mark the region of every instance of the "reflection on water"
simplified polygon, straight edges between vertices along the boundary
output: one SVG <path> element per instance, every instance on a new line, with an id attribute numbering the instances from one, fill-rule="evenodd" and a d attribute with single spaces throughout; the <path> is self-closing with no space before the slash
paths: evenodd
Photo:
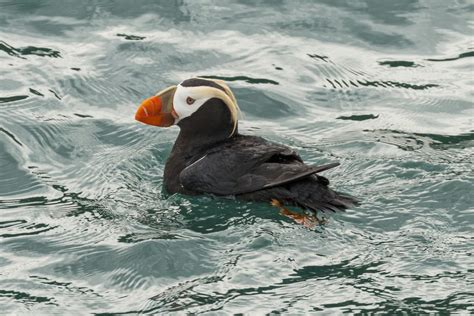
<path id="1" fill-rule="evenodd" d="M 0 271 L 0 303 L 5 313 L 124 313 L 207 312 L 243 313 L 374 312 L 473 312 L 473 227 L 473 79 L 472 6 L 469 2 L 415 1 L 361 1 L 228 1 L 205 4 L 192 1 L 102 1 L 98 4 L 76 2 L 60 5 L 54 1 L 4 1 L 0 3 Z M 292 223 L 267 205 L 212 198 L 169 195 L 162 191 L 162 169 L 178 131 L 139 125 L 133 119 L 136 106 L 145 96 L 193 75 L 226 80 L 235 92 L 243 113 L 241 131 L 284 143 L 299 151 L 309 164 L 340 160 L 341 166 L 326 172 L 336 188 L 361 198 L 363 205 L 345 213 L 329 215 L 328 225 L 310 230 Z"/>

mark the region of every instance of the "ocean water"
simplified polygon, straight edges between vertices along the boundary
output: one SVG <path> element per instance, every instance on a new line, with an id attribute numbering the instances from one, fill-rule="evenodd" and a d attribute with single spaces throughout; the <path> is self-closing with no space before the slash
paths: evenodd
<path id="1" fill-rule="evenodd" d="M 207 1 L 98 1 L 0 0 L 0 314 L 167 314 L 172 313 L 243 314 L 440 313 L 474 314 L 474 149 L 474 2 L 433 0 Z M 336 189 L 358 197 L 363 204 L 344 213 L 326 214 L 327 224 L 310 229 L 294 223 L 269 205 L 213 198 L 170 195 L 163 191 L 163 168 L 179 129 L 162 129 L 137 123 L 133 114 L 141 101 L 165 87 L 195 75 L 225 79 L 235 93 L 243 114 L 239 131 L 282 143 L 298 150 L 306 162 L 316 164 L 339 161 L 342 166 L 324 173 Z"/>

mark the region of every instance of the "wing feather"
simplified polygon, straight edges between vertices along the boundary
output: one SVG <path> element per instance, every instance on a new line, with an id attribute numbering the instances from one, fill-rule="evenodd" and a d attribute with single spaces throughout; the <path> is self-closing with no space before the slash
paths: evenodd
<path id="1" fill-rule="evenodd" d="M 288 147 L 272 143 L 258 137 L 246 137 L 217 147 L 199 157 L 180 173 L 180 183 L 185 189 L 202 193 L 210 193 L 223 196 L 243 194 L 286 184 L 309 176 L 316 173 L 336 167 L 340 163 L 333 163 L 320 166 L 309 166 L 304 164 L 299 156 Z"/>

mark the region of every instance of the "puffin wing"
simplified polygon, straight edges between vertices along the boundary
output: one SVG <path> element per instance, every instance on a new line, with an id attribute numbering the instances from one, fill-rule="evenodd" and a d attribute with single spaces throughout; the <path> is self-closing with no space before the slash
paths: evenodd
<path id="1" fill-rule="evenodd" d="M 258 137 L 242 137 L 236 140 L 215 148 L 190 164 L 180 174 L 180 182 L 184 188 L 195 192 L 216 194 L 221 196 L 244 194 L 289 183 L 322 171 L 335 167 L 340 164 L 335 163 L 319 166 L 309 166 L 304 164 L 299 156 L 290 148 L 270 142 Z"/>

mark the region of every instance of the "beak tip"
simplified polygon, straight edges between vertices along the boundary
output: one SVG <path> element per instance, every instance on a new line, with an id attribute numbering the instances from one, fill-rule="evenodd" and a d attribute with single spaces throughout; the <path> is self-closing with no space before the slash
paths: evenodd
<path id="1" fill-rule="evenodd" d="M 138 110 L 135 114 L 134 119 L 137 121 L 141 122 L 143 120 L 143 116 L 138 113 Z"/>
<path id="2" fill-rule="evenodd" d="M 172 114 L 162 110 L 162 102 L 161 97 L 157 96 L 153 96 L 143 101 L 137 110 L 135 114 L 135 120 L 145 124 L 163 127 L 167 127 L 173 125 L 175 121 L 175 119 Z"/>
<path id="3" fill-rule="evenodd" d="M 139 121 L 140 122 L 144 122 L 149 115 L 146 109 L 146 105 L 144 105 L 142 104 L 137 110 L 135 114 L 135 120 Z"/>

